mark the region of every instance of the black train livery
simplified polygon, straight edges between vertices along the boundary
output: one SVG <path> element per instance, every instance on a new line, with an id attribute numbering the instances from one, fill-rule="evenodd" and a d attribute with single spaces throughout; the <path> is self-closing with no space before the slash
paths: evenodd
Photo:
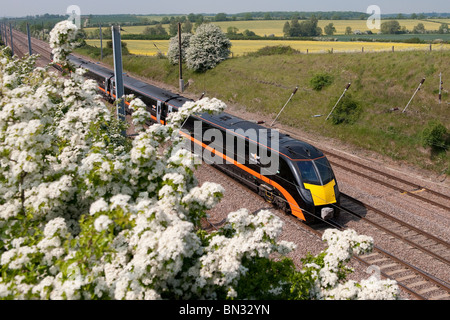
<path id="1" fill-rule="evenodd" d="M 330 164 L 324 154 L 314 146 L 281 133 L 273 129 L 269 129 L 251 121 L 247 121 L 227 113 L 216 115 L 205 114 L 193 115 L 185 122 L 182 133 L 191 143 L 192 150 L 201 153 L 205 162 L 209 162 L 262 196 L 268 202 L 308 223 L 333 218 L 339 214 L 340 194 L 337 182 Z M 126 95 L 133 94 L 147 105 L 152 117 L 153 121 L 165 124 L 167 115 L 178 110 L 186 102 L 192 100 L 146 83 L 124 74 L 124 90 Z M 109 99 L 114 100 L 114 72 L 102 66 L 71 55 L 70 60 L 77 66 L 87 70 L 86 76 L 96 81 L 101 92 Z"/>

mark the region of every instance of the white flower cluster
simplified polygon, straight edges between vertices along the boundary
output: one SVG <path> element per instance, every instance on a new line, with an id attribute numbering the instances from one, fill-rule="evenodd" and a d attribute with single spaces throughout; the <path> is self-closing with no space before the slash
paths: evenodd
<path id="1" fill-rule="evenodd" d="M 75 24 L 68 20 L 64 20 L 55 26 L 50 33 L 50 38 L 49 42 L 50 46 L 53 50 L 53 59 L 55 63 L 65 64 L 68 56 L 74 47 L 75 45 L 75 39 L 77 28 Z"/>
<path id="2" fill-rule="evenodd" d="M 343 278 L 342 274 L 353 271 L 345 265 L 355 253 L 358 255 L 373 251 L 373 238 L 366 236 L 357 234 L 354 230 L 348 229 L 344 231 L 338 231 L 333 229 L 325 230 L 322 239 L 327 242 L 329 246 L 326 250 L 321 267 L 314 263 L 307 264 L 305 268 L 313 274 L 314 288 L 311 292 L 314 298 L 321 299 L 346 300 L 383 300 L 396 299 L 399 293 L 397 283 L 391 280 L 383 280 L 372 277 L 359 283 L 352 281 L 342 283 Z"/>
<path id="3" fill-rule="evenodd" d="M 169 60 L 172 64 L 178 64 L 179 62 L 179 40 L 178 35 L 176 36 L 171 38 L 169 44 L 168 53 L 167 51 L 167 56 Z M 193 34 L 189 33 L 182 33 L 181 38 L 181 47 L 182 61 L 186 61 L 186 51 L 190 44 L 190 40 Z"/>
<path id="4" fill-rule="evenodd" d="M 282 241 L 277 244 L 276 239 L 281 233 L 283 224 L 279 218 L 267 211 L 260 211 L 257 215 L 253 216 L 246 209 L 242 209 L 228 215 L 228 228 L 232 228 L 235 233 L 231 238 L 224 235 L 214 237 L 205 250 L 205 254 L 201 259 L 202 267 L 200 271 L 198 280 L 199 286 L 205 285 L 209 283 L 222 286 L 229 287 L 228 293 L 228 297 L 235 298 L 236 293 L 233 289 L 233 285 L 236 285 L 241 276 L 246 274 L 248 270 L 242 264 L 243 257 L 263 257 L 268 258 L 270 254 L 275 253 L 285 254 L 295 249 L 295 245 L 289 242 Z"/>
<path id="5" fill-rule="evenodd" d="M 196 71 L 205 71 L 213 68 L 218 64 L 229 57 L 230 53 L 231 43 L 230 41 L 218 26 L 208 23 L 199 26 L 194 35 L 182 34 L 182 53 L 188 67 Z M 169 59 L 172 63 L 176 63 L 179 55 L 177 41 L 177 37 L 171 39 L 171 43 L 169 47 L 168 55 Z"/>
<path id="6" fill-rule="evenodd" d="M 178 110 L 178 112 L 169 114 L 168 121 L 175 126 L 180 127 L 183 123 L 186 118 L 191 114 L 197 114 L 202 112 L 206 113 L 206 112 L 215 114 L 223 112 L 226 108 L 226 104 L 220 100 L 215 98 L 210 98 L 206 97 L 194 102 L 186 102 L 183 107 Z"/>

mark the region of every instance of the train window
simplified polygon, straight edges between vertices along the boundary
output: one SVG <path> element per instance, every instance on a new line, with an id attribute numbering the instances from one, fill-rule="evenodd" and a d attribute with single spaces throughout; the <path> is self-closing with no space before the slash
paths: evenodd
<path id="1" fill-rule="evenodd" d="M 314 163 L 311 161 L 300 161 L 296 162 L 298 167 L 301 174 L 302 179 L 303 183 L 308 183 L 312 184 L 321 185 L 321 182 L 319 178 L 315 169 Z"/>
<path id="2" fill-rule="evenodd" d="M 321 158 L 314 161 L 317 168 L 323 184 L 327 184 L 334 179 L 334 175 L 330 164 L 326 158 Z"/>

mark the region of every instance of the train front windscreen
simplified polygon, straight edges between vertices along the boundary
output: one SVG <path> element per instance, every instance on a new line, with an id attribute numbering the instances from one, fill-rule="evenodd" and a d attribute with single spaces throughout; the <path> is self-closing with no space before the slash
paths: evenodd
<path id="1" fill-rule="evenodd" d="M 303 183 L 318 185 L 326 185 L 334 179 L 334 175 L 331 166 L 326 158 L 324 157 L 314 160 L 302 161 L 298 161 L 297 164 Z"/>

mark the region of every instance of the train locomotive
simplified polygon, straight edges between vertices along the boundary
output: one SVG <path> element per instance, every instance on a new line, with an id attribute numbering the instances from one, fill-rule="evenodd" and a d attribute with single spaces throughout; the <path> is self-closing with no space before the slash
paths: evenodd
<path id="1" fill-rule="evenodd" d="M 338 184 L 330 164 L 325 156 L 320 150 L 305 142 L 293 138 L 276 130 L 266 128 L 254 122 L 245 120 L 227 113 L 217 115 L 203 114 L 191 116 L 185 123 L 182 134 L 190 141 L 193 150 L 215 159 L 211 164 L 242 183 L 260 195 L 267 201 L 307 223 L 330 219 L 339 215 L 340 194 Z M 165 124 L 167 115 L 178 110 L 185 102 L 193 100 L 148 84 L 124 74 L 124 90 L 126 95 L 131 94 L 141 99 L 148 107 L 154 122 Z M 114 72 L 102 66 L 71 55 L 70 59 L 74 64 L 87 70 L 86 77 L 97 81 L 99 89 L 105 97 L 114 100 Z M 267 160 L 276 159 L 276 163 Z"/>

